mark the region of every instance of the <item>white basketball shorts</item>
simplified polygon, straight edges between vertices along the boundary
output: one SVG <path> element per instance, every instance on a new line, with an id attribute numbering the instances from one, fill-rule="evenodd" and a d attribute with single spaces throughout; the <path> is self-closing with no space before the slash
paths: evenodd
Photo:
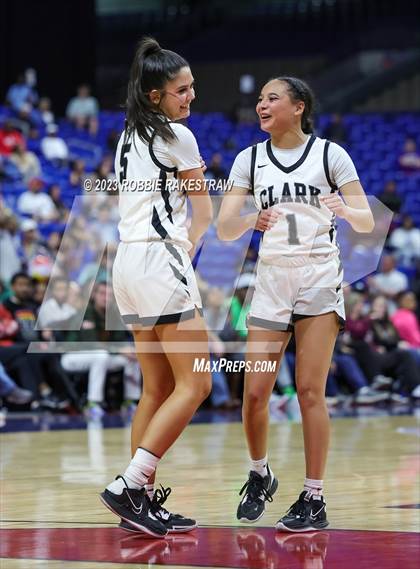
<path id="1" fill-rule="evenodd" d="M 177 322 L 194 318 L 196 306 L 202 313 L 202 303 L 191 261 L 187 252 L 181 247 L 172 243 L 161 241 L 153 242 L 123 242 L 119 244 L 113 267 L 113 288 L 118 307 L 123 320 L 127 324 L 139 324 L 145 326 L 152 326 Z"/>
<path id="2" fill-rule="evenodd" d="M 335 312 L 337 315 L 341 331 L 344 327 L 345 319 L 344 299 L 342 287 L 343 273 L 341 262 L 338 255 L 323 255 L 307 257 L 283 258 L 279 260 L 279 264 L 266 264 L 260 258 L 258 262 L 255 289 L 248 317 L 248 324 L 264 328 L 283 331 L 293 331 L 294 322 L 302 318 Z"/>

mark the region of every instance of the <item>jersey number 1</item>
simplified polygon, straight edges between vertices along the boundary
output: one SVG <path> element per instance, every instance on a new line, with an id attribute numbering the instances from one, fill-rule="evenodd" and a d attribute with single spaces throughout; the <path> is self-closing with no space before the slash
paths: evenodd
<path id="1" fill-rule="evenodd" d="M 300 242 L 297 233 L 297 229 L 296 218 L 295 214 L 289 214 L 285 216 L 288 224 L 288 243 L 291 245 L 300 245 Z"/>
<path id="2" fill-rule="evenodd" d="M 120 165 L 121 169 L 120 173 L 119 182 L 122 183 L 126 179 L 128 163 L 128 158 L 124 155 L 129 152 L 131 145 L 131 143 L 128 144 L 123 144 L 121 149 L 120 160 Z"/>

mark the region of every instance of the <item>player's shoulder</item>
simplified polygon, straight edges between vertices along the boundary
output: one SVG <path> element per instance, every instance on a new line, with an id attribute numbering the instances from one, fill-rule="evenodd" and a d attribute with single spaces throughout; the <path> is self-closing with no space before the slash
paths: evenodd
<path id="1" fill-rule="evenodd" d="M 344 147 L 337 143 L 328 139 L 321 138 L 317 137 L 322 143 L 325 147 L 328 143 L 328 155 L 337 156 L 346 156 L 349 154 L 348 153 Z"/>
<path id="2" fill-rule="evenodd" d="M 185 125 L 180 123 L 174 122 L 170 122 L 170 126 L 177 139 L 182 140 L 180 141 L 191 140 L 196 140 L 194 135 L 192 131 Z"/>

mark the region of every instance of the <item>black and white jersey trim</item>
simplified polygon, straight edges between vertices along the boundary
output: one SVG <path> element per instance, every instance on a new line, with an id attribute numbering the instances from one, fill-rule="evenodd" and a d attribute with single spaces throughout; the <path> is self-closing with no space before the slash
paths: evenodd
<path id="1" fill-rule="evenodd" d="M 274 165 L 285 173 L 289 173 L 295 170 L 303 164 L 307 157 L 316 139 L 316 136 L 312 134 L 309 138 L 304 151 L 302 155 L 297 162 L 289 166 L 285 166 L 280 163 L 275 156 L 273 152 L 271 144 L 271 140 L 267 140 L 266 146 L 267 154 L 269 158 Z"/>
<path id="2" fill-rule="evenodd" d="M 333 183 L 330 176 L 328 160 L 328 150 L 330 143 L 331 142 L 327 140 L 325 143 L 324 147 L 323 156 L 323 162 L 324 170 L 327 181 L 331 188 L 331 193 L 333 193 L 337 191 L 338 190 L 337 186 Z"/>

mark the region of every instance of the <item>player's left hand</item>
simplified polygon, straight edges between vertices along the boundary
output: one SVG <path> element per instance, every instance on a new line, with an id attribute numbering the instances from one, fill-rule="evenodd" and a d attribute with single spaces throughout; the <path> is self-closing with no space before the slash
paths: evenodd
<path id="1" fill-rule="evenodd" d="M 338 194 L 334 193 L 326 196 L 320 196 L 321 202 L 331 211 L 341 218 L 346 218 L 348 212 L 348 208 L 342 199 Z"/>

